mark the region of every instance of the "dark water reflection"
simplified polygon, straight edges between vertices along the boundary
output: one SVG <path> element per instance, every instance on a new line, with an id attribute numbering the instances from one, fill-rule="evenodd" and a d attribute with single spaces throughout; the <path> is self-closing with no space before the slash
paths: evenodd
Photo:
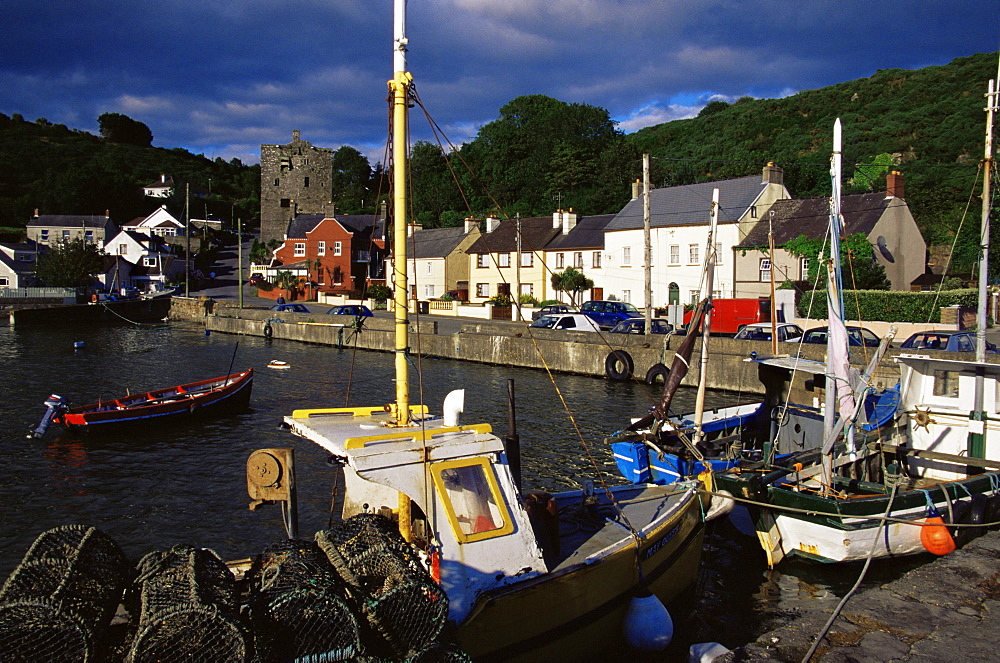
<path id="1" fill-rule="evenodd" d="M 211 548 L 224 558 L 247 557 L 282 536 L 281 518 L 274 507 L 251 513 L 247 507 L 245 461 L 257 448 L 294 446 L 299 483 L 300 529 L 307 535 L 326 525 L 330 499 L 326 453 L 278 428 L 282 417 L 296 408 L 380 404 L 394 398 L 391 355 L 217 334 L 206 335 L 198 325 L 157 327 L 82 326 L 64 329 L 0 327 L 0 459 L 7 475 L 0 485 L 0 574 L 7 576 L 39 533 L 58 524 L 79 523 L 96 526 L 111 535 L 132 559 L 183 542 Z M 427 402 L 435 412 L 450 389 L 466 388 L 465 422 L 489 422 L 500 436 L 507 435 L 507 380 L 515 380 L 526 489 L 572 489 L 601 470 L 610 482 L 620 482 L 604 437 L 646 410 L 658 395 L 641 385 L 532 371 L 424 358 L 422 384 L 414 378 L 410 400 Z M 769 574 L 755 539 L 739 535 L 726 521 L 713 527 L 706 541 L 705 568 L 696 594 L 677 616 L 677 657 L 686 643 L 710 640 L 733 646 L 747 642 L 790 611 L 814 607 L 830 610 L 855 580 L 857 568 L 836 569 L 791 564 Z M 208 422 L 151 428 L 123 438 L 73 438 L 53 427 L 43 440 L 24 439 L 44 412 L 43 400 L 54 391 L 76 403 L 224 374 L 254 366 L 256 375 L 251 412 Z M 743 400 L 742 394 L 709 392 L 709 407 Z M 675 399 L 675 411 L 693 410 L 695 393 L 685 389 Z M 878 566 L 870 576 L 877 582 L 901 571 L 896 566 Z M 288 371 L 265 368 L 273 358 L 290 363 Z M 74 350 L 74 341 L 85 341 L 85 349 Z"/>

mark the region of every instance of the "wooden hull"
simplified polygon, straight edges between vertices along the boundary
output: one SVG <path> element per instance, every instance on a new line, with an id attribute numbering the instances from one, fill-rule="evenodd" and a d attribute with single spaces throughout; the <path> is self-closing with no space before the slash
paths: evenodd
<path id="1" fill-rule="evenodd" d="M 253 372 L 252 368 L 243 372 L 128 396 L 70 408 L 55 418 L 57 423 L 76 433 L 115 431 L 134 426 L 238 411 L 247 408 L 252 390 Z"/>
<path id="2" fill-rule="evenodd" d="M 460 647 L 478 661 L 593 660 L 595 654 L 621 642 L 622 626 L 627 609 L 640 580 L 636 563 L 638 555 L 649 588 L 666 604 L 675 599 L 696 580 L 700 563 L 704 528 L 701 513 L 703 507 L 696 493 L 691 493 L 684 504 L 667 518 L 656 520 L 647 527 L 637 553 L 634 539 L 604 557 L 596 556 L 566 568 L 561 566 L 538 578 L 512 585 L 503 591 L 482 598 L 470 617 L 458 629 L 457 635 Z"/>

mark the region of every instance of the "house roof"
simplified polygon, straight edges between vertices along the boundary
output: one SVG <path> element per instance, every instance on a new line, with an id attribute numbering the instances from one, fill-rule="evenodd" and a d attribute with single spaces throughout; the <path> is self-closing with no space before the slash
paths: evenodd
<path id="1" fill-rule="evenodd" d="M 27 225 L 29 227 L 57 227 L 78 228 L 82 227 L 103 228 L 110 222 L 110 217 L 103 215 L 39 215 L 32 218 Z"/>
<path id="2" fill-rule="evenodd" d="M 333 218 L 351 233 L 356 235 L 370 232 L 374 229 L 382 229 L 382 220 L 377 215 L 364 215 L 335 215 Z M 303 239 L 319 225 L 323 220 L 330 218 L 323 214 L 303 214 L 296 215 L 290 222 L 287 233 L 287 239 Z"/>
<path id="3" fill-rule="evenodd" d="M 443 258 L 450 255 L 467 235 L 464 226 L 448 227 L 416 230 L 411 238 L 407 239 L 407 248 L 411 259 Z"/>
<path id="4" fill-rule="evenodd" d="M 599 249 L 604 248 L 604 233 L 607 226 L 615 219 L 616 215 L 610 214 L 608 215 L 598 215 L 579 218 L 575 227 L 566 234 L 560 234 L 553 238 L 545 248 L 547 250 Z"/>
<path id="5" fill-rule="evenodd" d="M 466 252 L 470 254 L 504 252 L 513 252 L 518 250 L 517 239 L 517 224 L 515 219 L 505 219 L 491 232 L 485 233 L 471 245 Z M 521 251 L 542 251 L 554 237 L 560 233 L 560 229 L 552 227 L 553 223 L 551 216 L 520 219 Z"/>
<path id="6" fill-rule="evenodd" d="M 802 235 L 811 238 L 819 238 L 825 235 L 829 225 L 830 197 L 791 199 L 776 201 L 737 246 L 743 248 L 761 247 L 768 244 L 769 221 L 772 226 L 775 246 L 780 246 Z M 893 199 L 886 197 L 885 191 L 841 196 L 841 211 L 844 221 L 844 235 L 861 233 L 868 235 Z"/>
<path id="7" fill-rule="evenodd" d="M 736 223 L 770 183 L 762 181 L 760 174 L 734 179 L 652 189 L 650 193 L 650 227 L 662 227 L 692 225 L 704 225 L 708 224 L 714 188 L 720 188 L 720 198 L 719 223 Z M 637 229 L 643 227 L 643 202 L 641 196 L 629 201 L 607 227 L 608 231 Z"/>

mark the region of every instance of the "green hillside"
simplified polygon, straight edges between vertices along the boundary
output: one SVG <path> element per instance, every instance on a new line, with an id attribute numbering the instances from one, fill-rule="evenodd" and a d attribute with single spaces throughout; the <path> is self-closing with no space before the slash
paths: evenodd
<path id="1" fill-rule="evenodd" d="M 16 114 L 11 117 L 0 114 L 0 227 L 23 228 L 37 208 L 42 214 L 103 214 L 107 209 L 114 220 L 120 222 L 148 214 L 158 203 L 142 196 L 141 186 L 157 181 L 162 173 L 211 191 L 212 197 L 207 201 L 199 200 L 191 210 L 192 217 L 200 217 L 206 213 L 227 220 L 234 216 L 249 222 L 259 216 L 259 166 L 244 166 L 237 159 L 227 162 L 217 157 L 214 161 L 180 148 L 168 149 L 116 142 L 40 119 L 29 123 Z M 174 213 L 183 213 L 183 194 L 166 201 Z"/>

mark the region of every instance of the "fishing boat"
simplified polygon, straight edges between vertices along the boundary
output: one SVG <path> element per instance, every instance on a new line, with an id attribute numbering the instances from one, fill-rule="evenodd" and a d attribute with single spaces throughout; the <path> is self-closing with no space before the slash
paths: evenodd
<path id="1" fill-rule="evenodd" d="M 283 419 L 291 433 L 311 441 L 329 453 L 343 477 L 341 519 L 368 513 L 383 514 L 425 561 L 448 601 L 447 618 L 457 644 L 476 660 L 583 660 L 619 641 L 634 599 L 670 602 L 694 582 L 700 563 L 706 505 L 697 481 L 609 487 L 597 480 L 574 492 L 521 494 L 518 455 L 484 423 L 461 424 L 465 390 L 455 390 L 445 399 L 442 416 L 431 415 L 425 405 L 411 404 L 409 388 L 407 285 L 406 274 L 407 109 L 413 80 L 406 67 L 405 1 L 394 0 L 394 76 L 389 83 L 393 122 L 395 373 L 395 401 L 371 407 L 299 409 Z M 653 637 L 665 647 L 670 637 L 661 633 Z"/>
<path id="2" fill-rule="evenodd" d="M 777 462 L 745 463 L 715 475 L 717 485 L 745 501 L 770 565 L 790 556 L 825 562 L 840 562 L 923 553 L 947 554 L 1000 518 L 1000 413 L 994 396 L 1000 386 L 1000 365 L 985 361 L 985 301 L 982 305 L 976 361 L 967 361 L 905 353 L 896 358 L 901 371 L 899 416 L 891 423 L 889 434 L 870 441 L 853 435 L 863 382 L 848 370 L 846 333 L 840 300 L 839 261 L 840 121 L 835 124 L 832 166 L 833 195 L 830 218 L 831 254 L 828 287 L 831 340 L 828 349 L 828 370 L 823 374 L 826 396 L 823 431 L 818 431 L 819 446 Z M 988 97 L 987 165 L 990 161 L 992 117 L 996 104 L 992 80 Z M 981 265 L 981 299 L 984 299 L 987 249 L 983 248 Z M 983 227 L 988 229 L 988 205 L 984 205 Z"/>
<path id="3" fill-rule="evenodd" d="M 242 372 L 104 400 L 73 407 L 60 395 L 52 395 L 46 401 L 47 410 L 40 424 L 30 433 L 30 437 L 42 437 L 52 422 L 59 424 L 72 432 L 86 434 L 94 432 L 116 431 L 124 428 L 153 423 L 170 422 L 195 416 L 199 417 L 239 411 L 247 408 L 252 391 L 253 369 L 249 368 Z"/>

